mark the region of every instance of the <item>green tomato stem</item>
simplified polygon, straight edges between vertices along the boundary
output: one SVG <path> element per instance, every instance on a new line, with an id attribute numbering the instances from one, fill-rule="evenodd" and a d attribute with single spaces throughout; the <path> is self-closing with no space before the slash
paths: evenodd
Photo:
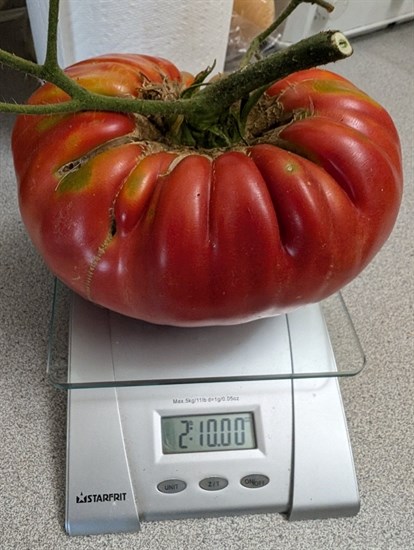
<path id="1" fill-rule="evenodd" d="M 47 42 L 47 48 L 45 61 L 44 66 L 53 68 L 58 66 L 57 51 L 57 33 L 58 29 L 59 9 L 59 0 L 50 0 L 49 5 L 48 25 Z"/>
<path id="2" fill-rule="evenodd" d="M 11 103 L 0 103 L 0 111 L 27 114 L 51 114 L 67 112 L 77 112 L 83 110 L 104 110 L 129 113 L 137 113 L 148 116 L 153 115 L 165 116 L 183 114 L 193 123 L 201 117 L 208 123 L 212 119 L 226 110 L 239 99 L 264 86 L 269 86 L 274 82 L 294 72 L 343 59 L 352 54 L 352 48 L 345 36 L 337 31 L 326 31 L 301 41 L 256 63 L 220 79 L 204 88 L 189 98 L 171 101 L 145 100 L 112 97 L 90 92 L 81 87 L 63 73 L 61 69 L 55 70 L 20 58 L 9 53 L 0 50 L 0 61 L 8 65 L 54 84 L 70 95 L 72 99 L 64 103 L 45 105 L 22 105 Z"/>
<path id="3" fill-rule="evenodd" d="M 324 8 L 329 12 L 333 11 L 334 6 L 325 0 L 292 0 L 283 11 L 270 26 L 252 40 L 247 51 L 243 57 L 240 66 L 242 68 L 249 64 L 252 58 L 257 55 L 262 44 L 290 15 L 300 4 L 305 3 L 316 4 Z"/>
<path id="4" fill-rule="evenodd" d="M 91 92 L 82 87 L 64 73 L 57 63 L 57 36 L 59 5 L 59 0 L 50 0 L 47 50 L 44 65 L 37 64 L 0 49 L 0 62 L 55 85 L 68 95 L 68 101 L 54 104 L 30 105 L 23 105 L 12 103 L 0 103 L 0 112 L 41 115 L 87 111 L 109 111 L 163 117 L 175 127 L 177 118 L 182 119 L 182 132 L 177 134 L 179 140 L 182 135 L 184 142 L 188 142 L 188 136 L 197 143 L 203 143 L 205 131 L 210 134 L 206 142 L 213 146 L 219 142 L 227 144 L 240 139 L 240 133 L 250 109 L 260 97 L 268 86 L 294 72 L 343 59 L 352 54 L 352 48 L 345 36 L 338 31 L 326 31 L 310 37 L 252 64 L 242 66 L 238 71 L 220 78 L 178 99 L 166 101 L 115 97 Z M 315 3 L 326 6 L 325 0 L 292 0 L 288 7 L 269 29 L 283 20 L 301 3 Z M 262 34 L 248 55 L 253 55 L 264 35 Z M 239 102 L 242 106 L 242 112 L 237 114 L 235 107 Z"/>
<path id="5" fill-rule="evenodd" d="M 260 61 L 245 67 L 205 88 L 193 98 L 196 113 L 198 108 L 206 118 L 216 116 L 238 100 L 263 87 L 268 86 L 294 72 L 337 61 L 352 55 L 352 47 L 344 35 L 338 31 L 326 31 L 305 39 Z"/>

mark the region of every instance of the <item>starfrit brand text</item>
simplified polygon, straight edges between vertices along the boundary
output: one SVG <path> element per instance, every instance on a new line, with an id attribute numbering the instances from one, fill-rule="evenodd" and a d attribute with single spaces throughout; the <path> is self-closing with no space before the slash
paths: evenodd
<path id="1" fill-rule="evenodd" d="M 111 502 L 117 502 L 126 500 L 126 493 L 125 492 L 121 493 L 112 493 L 90 494 L 86 494 L 80 493 L 80 495 L 76 497 L 76 503 Z"/>

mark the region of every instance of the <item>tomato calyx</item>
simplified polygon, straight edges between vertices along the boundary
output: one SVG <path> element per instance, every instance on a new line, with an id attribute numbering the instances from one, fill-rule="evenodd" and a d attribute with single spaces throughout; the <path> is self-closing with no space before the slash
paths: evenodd
<path id="1" fill-rule="evenodd" d="M 263 142 L 272 143 L 277 143 L 283 147 L 278 135 L 285 126 L 299 119 L 305 118 L 313 114 L 303 110 L 297 110 L 293 113 L 285 113 L 277 97 L 271 97 L 261 90 L 255 99 L 247 98 L 236 102 L 215 118 L 202 116 L 198 119 L 189 122 L 184 114 L 170 116 L 150 115 L 146 117 L 139 115 L 135 115 L 137 119 L 137 130 L 143 140 L 158 141 L 167 145 L 172 148 L 189 148 L 199 150 L 223 149 L 232 148 L 237 145 L 245 146 Z M 139 95 L 141 99 L 165 101 L 175 101 L 182 98 L 194 97 L 199 91 L 204 79 L 211 71 L 211 66 L 197 76 L 191 86 L 182 90 L 181 86 L 174 82 L 165 81 L 161 84 L 152 84 L 144 85 Z M 226 76 L 218 76 L 215 81 Z"/>
<path id="2" fill-rule="evenodd" d="M 201 121 L 199 124 L 189 123 L 183 115 L 175 117 L 165 136 L 168 142 L 174 145 L 190 147 L 198 149 L 206 149 L 227 148 L 244 141 L 239 119 L 236 109 L 231 109 L 222 115 L 213 123 L 205 122 Z"/>

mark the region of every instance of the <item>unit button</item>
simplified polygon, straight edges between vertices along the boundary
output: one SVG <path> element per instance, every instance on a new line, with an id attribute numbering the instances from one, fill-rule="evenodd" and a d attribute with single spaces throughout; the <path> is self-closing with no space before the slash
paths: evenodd
<path id="1" fill-rule="evenodd" d="M 240 482 L 244 487 L 249 488 L 259 488 L 263 487 L 268 484 L 270 480 L 266 475 L 258 474 L 251 474 L 243 477 Z"/>
<path id="2" fill-rule="evenodd" d="M 218 477 L 209 477 L 204 479 L 199 482 L 199 486 L 203 489 L 209 491 L 215 491 L 223 489 L 228 486 L 228 480 L 224 478 Z"/>
<path id="3" fill-rule="evenodd" d="M 186 488 L 187 484 L 183 481 L 178 479 L 169 479 L 171 480 L 167 480 L 160 482 L 157 486 L 157 488 L 160 492 L 168 494 L 173 494 L 178 493 L 182 491 Z"/>

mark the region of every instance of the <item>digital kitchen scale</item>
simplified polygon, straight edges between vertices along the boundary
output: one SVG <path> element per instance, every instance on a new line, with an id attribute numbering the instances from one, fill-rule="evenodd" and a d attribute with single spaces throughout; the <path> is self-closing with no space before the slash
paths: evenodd
<path id="1" fill-rule="evenodd" d="M 141 521 L 268 512 L 281 512 L 292 520 L 355 515 L 359 509 L 359 498 L 352 454 L 338 381 L 338 377 L 353 375 L 361 371 L 365 362 L 363 352 L 341 296 L 337 295 L 323 303 L 304 307 L 289 314 L 235 326 L 196 328 L 181 328 L 158 326 L 127 318 L 89 303 L 56 283 L 49 345 L 48 374 L 53 383 L 68 390 L 66 510 L 66 531 L 71 535 L 139 531 Z M 326 324 L 333 324 L 330 338 Z"/>

